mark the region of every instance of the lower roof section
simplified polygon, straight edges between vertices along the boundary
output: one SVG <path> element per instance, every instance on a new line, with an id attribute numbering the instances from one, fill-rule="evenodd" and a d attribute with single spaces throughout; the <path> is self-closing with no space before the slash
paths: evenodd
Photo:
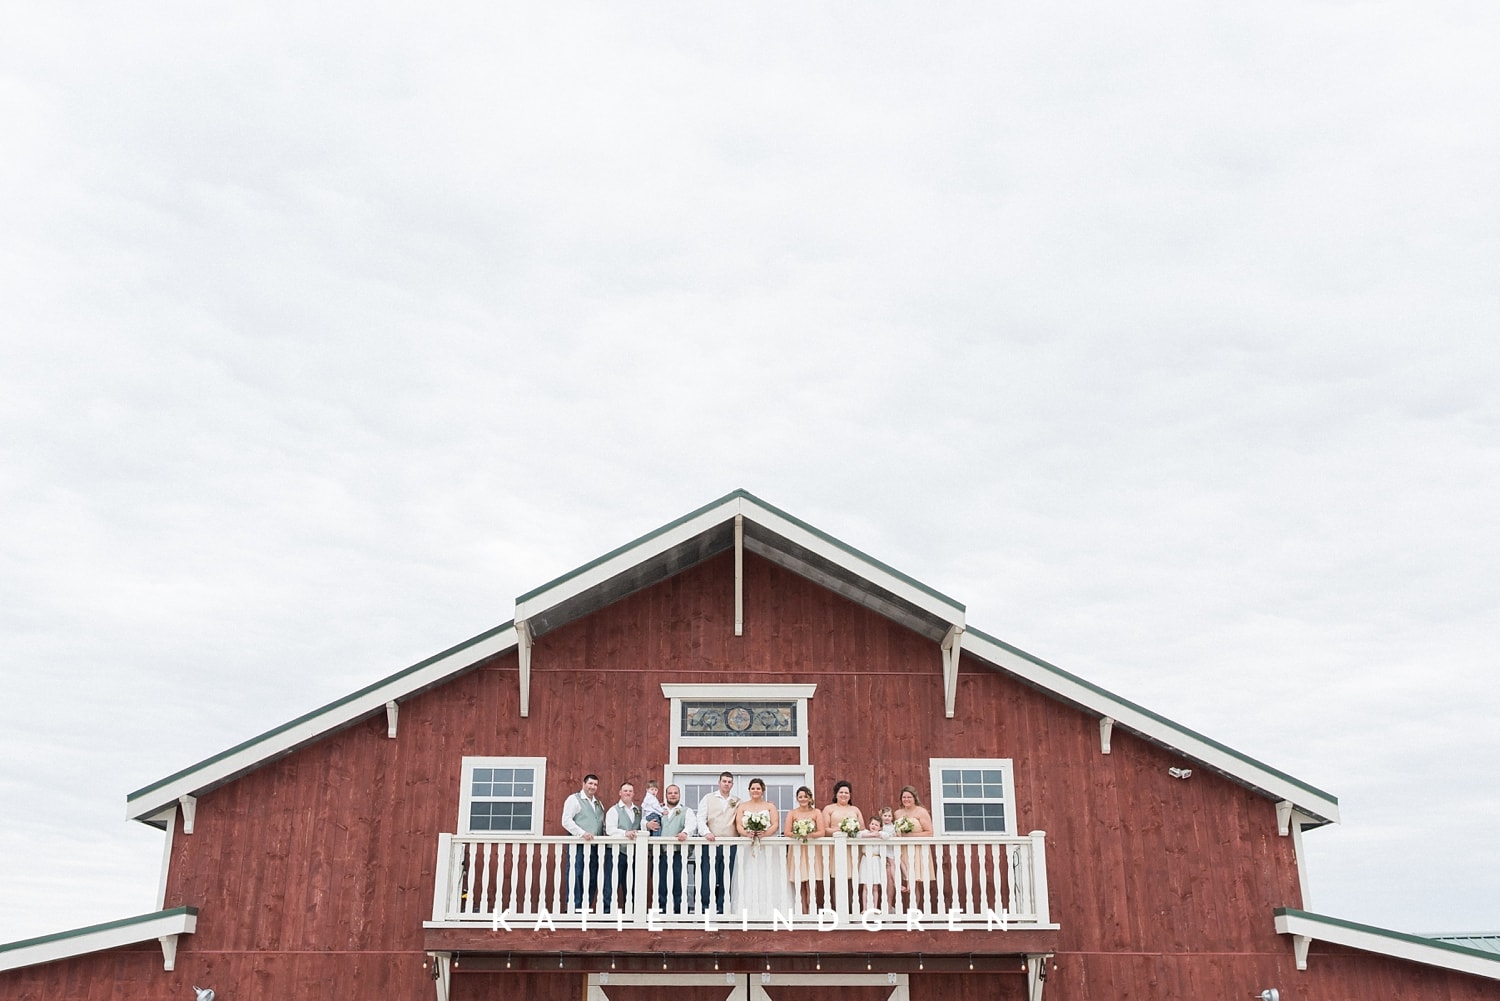
<path id="1" fill-rule="evenodd" d="M 1318 941 L 1500 981 L 1500 954 L 1451 943 L 1289 908 L 1279 908 L 1274 911 L 1277 933 L 1293 936 L 1296 943 L 1298 967 L 1304 970 L 1311 961 L 1307 954 L 1307 943 Z"/>
<path id="2" fill-rule="evenodd" d="M 165 939 L 195 932 L 198 911 L 196 907 L 184 906 L 5 944 L 0 944 L 0 971 L 42 964 L 121 947 Z"/>

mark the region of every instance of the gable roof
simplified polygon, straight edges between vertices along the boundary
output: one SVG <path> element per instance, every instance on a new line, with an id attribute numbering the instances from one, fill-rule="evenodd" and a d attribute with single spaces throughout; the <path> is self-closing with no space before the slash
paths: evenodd
<path id="1" fill-rule="evenodd" d="M 1338 821 L 1338 803 L 1333 796 L 1109 692 L 987 634 L 965 626 L 965 606 L 740 489 L 516 598 L 515 618 L 325 706 L 128 795 L 127 817 L 164 827 L 165 812 L 185 796 L 197 796 L 295 750 L 381 712 L 387 704 L 420 693 L 519 645 L 518 621 L 536 638 L 734 547 L 737 526 L 745 548 L 937 642 L 959 633 L 963 653 L 1061 700 L 1187 758 L 1261 794 L 1289 803 L 1317 824 Z"/>

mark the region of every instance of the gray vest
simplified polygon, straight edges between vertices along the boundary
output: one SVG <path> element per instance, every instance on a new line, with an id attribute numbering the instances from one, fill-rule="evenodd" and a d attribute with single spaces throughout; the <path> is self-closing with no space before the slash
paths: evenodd
<path id="1" fill-rule="evenodd" d="M 601 836 L 604 832 L 604 809 L 595 801 L 591 801 L 581 793 L 577 794 L 579 809 L 575 819 L 578 824 L 585 832 Z"/>
<path id="2" fill-rule="evenodd" d="M 664 807 L 666 812 L 661 820 L 661 836 L 674 837 L 684 830 L 687 814 L 687 810 L 679 805 L 678 807 Z"/>
<path id="3" fill-rule="evenodd" d="M 623 810 L 618 804 L 613 809 L 616 815 L 616 825 L 622 830 L 641 830 L 641 811 L 638 805 Z"/>

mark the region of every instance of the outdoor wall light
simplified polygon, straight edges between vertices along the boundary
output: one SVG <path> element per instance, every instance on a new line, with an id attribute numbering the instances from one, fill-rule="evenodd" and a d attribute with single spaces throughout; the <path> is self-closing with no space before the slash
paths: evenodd
<path id="1" fill-rule="evenodd" d="M 196 1001 L 214 1001 L 215 995 L 214 989 L 201 988 L 196 986 L 192 987 L 196 996 Z"/>
<path id="2" fill-rule="evenodd" d="M 1263 990 L 1258 994 L 1253 994 L 1250 996 L 1260 999 L 1260 1001 L 1279 1001 L 1280 997 L 1278 989 L 1273 988 Z"/>
<path id="3" fill-rule="evenodd" d="M 1175 767 L 1170 767 L 1167 772 L 1171 777 L 1184 780 L 1191 778 L 1193 773 L 1191 769 Z"/>

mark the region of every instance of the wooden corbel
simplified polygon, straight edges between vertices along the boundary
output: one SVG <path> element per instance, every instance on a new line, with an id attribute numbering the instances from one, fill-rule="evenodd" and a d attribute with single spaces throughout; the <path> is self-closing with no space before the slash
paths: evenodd
<path id="1" fill-rule="evenodd" d="M 196 809 L 196 797 L 184 793 L 178 800 L 182 810 L 183 826 L 183 833 L 189 835 L 193 834 Z"/>
<path id="2" fill-rule="evenodd" d="M 955 714 L 957 681 L 962 639 L 965 626 L 955 624 L 950 626 L 941 643 L 943 658 L 945 709 L 946 718 L 953 718 Z"/>
<path id="3" fill-rule="evenodd" d="M 524 718 L 529 716 L 529 706 L 531 663 L 531 657 L 533 641 L 528 620 L 520 620 L 515 623 L 518 642 L 520 716 Z"/>

